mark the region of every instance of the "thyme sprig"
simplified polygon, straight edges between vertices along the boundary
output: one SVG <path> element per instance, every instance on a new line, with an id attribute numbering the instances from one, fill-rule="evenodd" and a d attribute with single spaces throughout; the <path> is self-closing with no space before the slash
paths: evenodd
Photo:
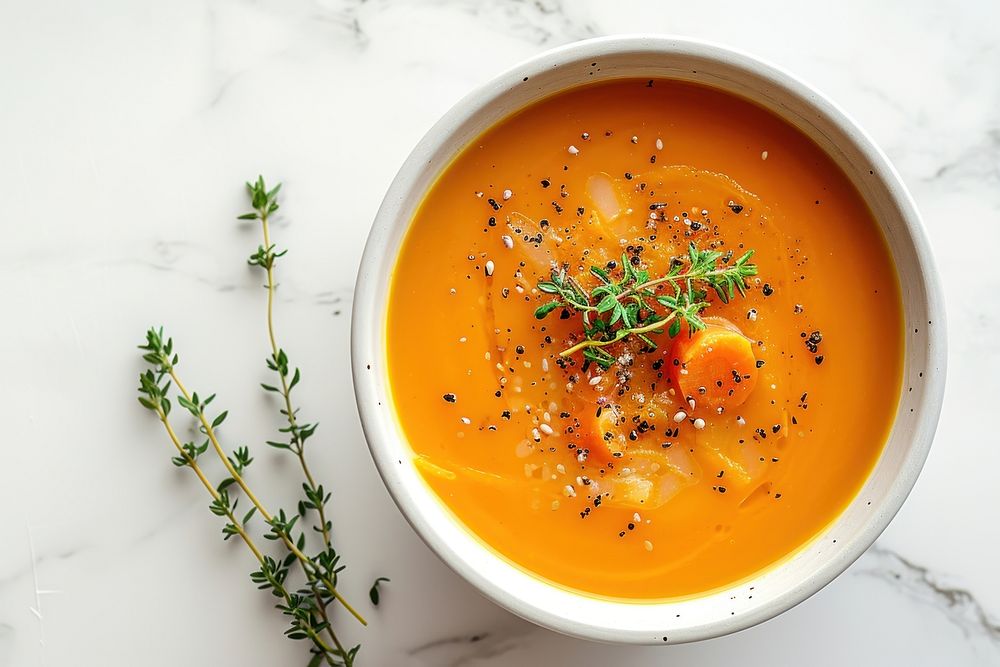
<path id="1" fill-rule="evenodd" d="M 746 280 L 758 273 L 757 265 L 750 263 L 754 250 L 749 250 L 734 261 L 731 253 L 700 248 L 692 241 L 684 258 L 674 258 L 666 274 L 652 279 L 649 269 L 636 267 L 624 253 L 616 275 L 601 267 L 591 265 L 590 273 L 599 283 L 588 291 L 562 266 L 553 268 L 550 279 L 537 282 L 538 291 L 557 297 L 537 307 L 535 317 L 543 320 L 549 313 L 561 308 L 581 315 L 584 339 L 559 353 L 565 358 L 581 350 L 585 360 L 608 370 L 615 362 L 616 358 L 603 348 L 635 335 L 651 351 L 658 346 L 649 334 L 661 334 L 665 329 L 670 337 L 677 337 L 685 323 L 691 332 L 706 328 L 700 313 L 709 306 L 708 290 L 713 290 L 723 304 L 746 293 Z"/>
<path id="2" fill-rule="evenodd" d="M 290 620 L 285 635 L 292 639 L 310 641 L 310 667 L 321 665 L 352 667 L 360 647 L 344 648 L 330 621 L 329 605 L 338 603 L 365 626 L 367 621 L 337 592 L 337 578 L 344 568 L 332 543 L 332 525 L 324 510 L 332 495 L 316 481 L 305 459 L 305 444 L 318 425 L 301 421 L 292 401 L 292 391 L 301 380 L 301 370 L 291 368 L 287 354 L 277 343 L 273 316 L 276 285 L 274 277 L 275 262 L 287 252 L 277 250 L 270 240 L 269 218 L 279 207 L 277 196 L 281 185 L 269 190 L 261 177 L 247 185 L 253 210 L 239 218 L 260 220 L 264 242 L 250 258 L 249 263 L 266 271 L 267 306 L 266 320 L 270 351 L 266 366 L 278 376 L 278 385 L 262 385 L 266 391 L 280 395 L 284 441 L 267 441 L 270 446 L 291 452 L 298 460 L 305 480 L 295 514 L 280 508 L 272 514 L 252 491 L 243 475 L 253 461 L 248 447 L 237 447 L 227 454 L 217 431 L 228 418 L 228 411 L 208 414 L 215 395 L 204 397 L 185 388 L 177 369 L 179 361 L 171 339 L 164 337 L 163 329 L 148 329 L 145 344 L 139 346 L 150 368 L 140 375 L 139 402 L 158 417 L 178 453 L 171 460 L 176 466 L 191 468 L 211 495 L 210 512 L 227 520 L 222 530 L 225 540 L 239 535 L 260 565 L 249 577 L 257 586 L 279 598 L 276 608 Z M 181 442 L 171 420 L 171 395 L 192 417 L 202 438 L 197 442 Z M 282 553 L 275 558 L 262 552 L 246 527 L 257 514 L 265 522 L 264 538 L 281 546 Z M 198 459 L 212 448 L 228 474 L 214 487 Z M 313 555 L 306 555 L 308 541 L 298 520 L 312 514 L 316 519 L 312 528 L 323 542 Z M 297 588 L 289 583 L 292 568 L 298 565 L 302 582 Z M 242 516 L 237 512 L 240 492 L 251 504 Z M 377 579 L 373 591 L 378 585 L 384 578 Z M 377 592 L 371 599 L 377 605 Z"/>

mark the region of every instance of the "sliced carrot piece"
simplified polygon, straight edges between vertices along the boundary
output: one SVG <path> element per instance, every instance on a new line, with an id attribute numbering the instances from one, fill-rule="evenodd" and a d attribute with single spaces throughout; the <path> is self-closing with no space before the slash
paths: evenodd
<path id="1" fill-rule="evenodd" d="M 601 408 L 600 414 L 595 413 L 591 423 L 584 426 L 584 436 L 582 446 L 589 451 L 589 457 L 597 462 L 605 463 L 622 456 L 626 448 L 625 436 L 621 432 L 618 416 L 616 410 L 610 407 Z"/>
<path id="2" fill-rule="evenodd" d="M 673 380 L 683 399 L 693 398 L 698 406 L 716 408 L 721 406 L 734 407 L 742 404 L 753 390 L 757 377 L 756 361 L 751 342 L 733 325 L 725 321 L 718 323 L 710 323 L 706 328 L 689 335 L 684 331 L 678 335 L 670 352 Z"/>

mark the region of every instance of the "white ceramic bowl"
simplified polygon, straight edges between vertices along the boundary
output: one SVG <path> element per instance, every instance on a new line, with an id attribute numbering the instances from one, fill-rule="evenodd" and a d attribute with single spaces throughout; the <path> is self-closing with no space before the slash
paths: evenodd
<path id="1" fill-rule="evenodd" d="M 611 642 L 660 644 L 698 640 L 738 631 L 771 618 L 811 596 L 841 573 L 873 543 L 899 509 L 913 486 L 929 450 L 938 419 L 945 379 L 946 350 L 944 304 L 929 245 L 913 202 L 892 166 L 870 138 L 831 101 L 785 72 L 745 54 L 698 41 L 654 36 L 621 36 L 579 42 L 541 54 L 505 72 L 458 102 L 423 138 L 400 169 L 374 221 L 361 265 L 353 309 L 352 356 L 355 389 L 361 419 L 373 458 L 392 497 L 418 534 L 447 564 L 496 603 L 533 622 L 567 634 Z M 868 202 L 888 241 L 902 286 L 906 332 L 904 389 L 890 438 L 872 474 L 849 507 L 830 526 L 797 553 L 748 581 L 701 597 L 662 603 L 616 603 L 560 589 L 515 567 L 490 550 L 464 528 L 423 481 L 411 461 L 413 454 L 395 417 L 386 364 L 386 305 L 393 266 L 414 210 L 442 168 L 471 141 L 501 119 L 531 103 L 577 85 L 621 77 L 667 77 L 706 84 L 749 99 L 769 109 L 808 135 L 838 163 Z"/>

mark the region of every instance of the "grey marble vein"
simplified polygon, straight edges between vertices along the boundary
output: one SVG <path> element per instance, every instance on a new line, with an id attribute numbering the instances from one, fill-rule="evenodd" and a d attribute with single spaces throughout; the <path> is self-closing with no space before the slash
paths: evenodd
<path id="1" fill-rule="evenodd" d="M 519 626 L 499 630 L 495 630 L 436 639 L 417 646 L 407 651 L 407 656 L 433 660 L 432 664 L 444 667 L 460 667 L 482 660 L 486 660 L 498 657 L 518 648 L 524 637 L 541 630 L 534 626 L 523 622 Z"/>
<path id="2" fill-rule="evenodd" d="M 868 552 L 858 573 L 883 580 L 901 593 L 930 606 L 940 611 L 967 636 L 978 633 L 1000 644 L 1000 622 L 988 611 L 971 590 L 942 583 L 943 576 L 889 549 L 876 544 Z"/>

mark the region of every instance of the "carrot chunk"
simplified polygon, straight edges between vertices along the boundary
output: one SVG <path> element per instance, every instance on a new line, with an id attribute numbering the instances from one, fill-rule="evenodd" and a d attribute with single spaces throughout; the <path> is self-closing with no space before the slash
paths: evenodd
<path id="1" fill-rule="evenodd" d="M 754 388 L 757 377 L 756 361 L 751 342 L 735 326 L 727 322 L 723 324 L 712 323 L 689 336 L 685 331 L 678 335 L 670 352 L 673 380 L 683 399 L 693 398 L 697 405 L 711 408 L 738 406 L 746 400 Z"/>

